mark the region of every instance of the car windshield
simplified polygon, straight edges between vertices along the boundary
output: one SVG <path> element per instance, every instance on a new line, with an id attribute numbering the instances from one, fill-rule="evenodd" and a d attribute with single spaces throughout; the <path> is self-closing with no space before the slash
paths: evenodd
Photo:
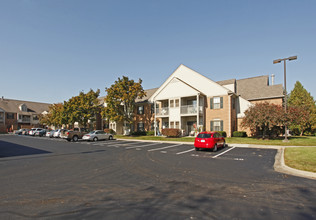
<path id="1" fill-rule="evenodd" d="M 91 131 L 87 134 L 94 134 L 95 132 L 96 131 Z"/>
<path id="2" fill-rule="evenodd" d="M 207 134 L 203 133 L 202 134 L 198 134 L 197 138 L 210 138 L 211 136 L 211 134 Z"/>

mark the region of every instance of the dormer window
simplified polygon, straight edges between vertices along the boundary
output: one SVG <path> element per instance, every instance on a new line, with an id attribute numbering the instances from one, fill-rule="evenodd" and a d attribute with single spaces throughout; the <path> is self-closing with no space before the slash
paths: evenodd
<path id="1" fill-rule="evenodd" d="M 25 104 L 21 104 L 19 107 L 20 111 L 27 112 L 27 106 Z"/>

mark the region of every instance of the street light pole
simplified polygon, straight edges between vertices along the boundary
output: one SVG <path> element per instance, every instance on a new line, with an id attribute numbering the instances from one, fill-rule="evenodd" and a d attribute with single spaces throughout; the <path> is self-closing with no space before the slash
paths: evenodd
<path id="1" fill-rule="evenodd" d="M 287 112 L 287 97 L 286 80 L 286 60 L 292 61 L 290 60 L 296 60 L 297 58 L 297 56 L 293 56 L 291 57 L 280 59 L 275 60 L 274 59 L 273 64 L 280 63 L 282 62 L 280 61 L 284 61 L 284 86 L 285 94 L 284 103 L 285 101 L 284 108 L 286 114 Z M 287 126 L 287 122 L 285 122 L 285 137 L 284 142 L 288 142 L 288 137 Z"/>

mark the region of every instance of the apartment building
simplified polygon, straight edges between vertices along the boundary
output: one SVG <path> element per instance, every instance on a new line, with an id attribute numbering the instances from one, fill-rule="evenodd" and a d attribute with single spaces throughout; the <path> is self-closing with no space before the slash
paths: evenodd
<path id="1" fill-rule="evenodd" d="M 48 108 L 50 104 L 26 101 L 17 100 L 9 99 L 5 99 L 3 96 L 0 100 L 0 132 L 8 132 L 22 128 L 30 128 L 39 126 L 39 118 L 40 114 L 44 114 L 48 112 Z"/>
<path id="2" fill-rule="evenodd" d="M 181 129 L 183 136 L 193 135 L 198 131 L 204 130 L 213 131 L 226 131 L 228 137 L 235 131 L 247 130 L 247 128 L 242 128 L 240 124 L 244 116 L 244 112 L 253 104 L 259 102 L 267 102 L 277 104 L 282 104 L 283 100 L 283 87 L 281 84 L 275 85 L 270 85 L 268 75 L 236 80 L 232 79 L 216 82 L 187 67 L 184 65 L 180 65 L 159 88 L 146 90 L 147 96 L 136 101 L 135 122 L 132 131 L 145 131 L 154 130 L 157 135 L 165 128 L 174 128 Z M 117 123 L 116 129 L 124 130 Z M 274 76 L 272 76 L 272 82 L 274 82 Z"/>

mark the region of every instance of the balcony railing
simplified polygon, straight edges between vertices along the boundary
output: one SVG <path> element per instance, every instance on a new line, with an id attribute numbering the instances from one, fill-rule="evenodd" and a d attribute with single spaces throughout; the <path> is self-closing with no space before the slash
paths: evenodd
<path id="1" fill-rule="evenodd" d="M 181 106 L 181 114 L 197 114 L 198 109 L 197 106 L 191 105 L 184 105 L 186 106 Z M 203 106 L 199 106 L 199 113 L 203 113 Z"/>
<path id="2" fill-rule="evenodd" d="M 169 114 L 169 108 L 168 107 L 165 107 L 161 108 L 156 108 L 156 115 L 159 116 L 168 116 Z"/>
<path id="3" fill-rule="evenodd" d="M 24 118 L 22 119 L 18 119 L 18 122 L 23 123 L 30 123 L 31 119 L 30 121 L 30 118 Z"/>

